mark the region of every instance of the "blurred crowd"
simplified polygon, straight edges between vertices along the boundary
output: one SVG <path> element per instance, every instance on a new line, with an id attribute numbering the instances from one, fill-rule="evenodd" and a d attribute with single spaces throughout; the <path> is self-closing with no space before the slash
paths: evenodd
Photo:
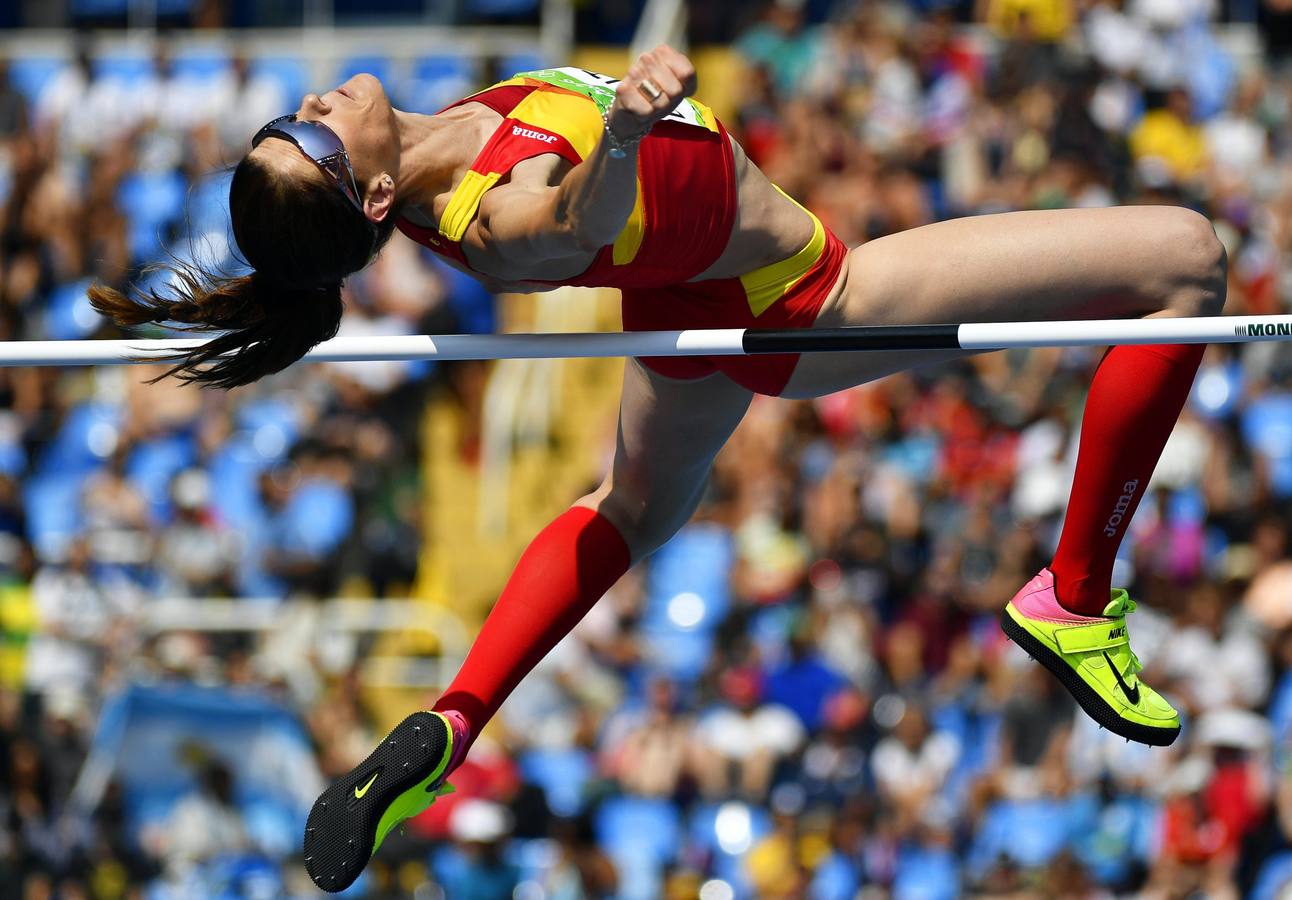
<path id="1" fill-rule="evenodd" d="M 1147 678 L 1186 713 L 1185 733 L 1173 748 L 1149 750 L 1100 732 L 1048 675 L 999 634 L 998 609 L 1050 556 L 1071 479 L 1083 398 L 1099 354 L 1085 349 L 1006 352 L 892 378 L 808 403 L 758 399 L 719 461 L 697 518 L 656 556 L 631 572 L 520 689 L 454 780 L 459 790 L 388 841 L 353 896 L 430 898 L 731 897 L 1284 896 L 1292 870 L 1292 354 L 1275 343 L 1212 347 L 1122 552 L 1114 578 L 1141 602 L 1131 624 Z M 237 759 L 195 758 L 191 788 L 151 829 L 133 828 L 131 797 L 109 785 L 91 811 L 69 802 L 91 743 L 98 699 L 141 673 L 255 690 L 300 710 L 323 778 L 349 769 L 379 735 L 352 672 L 303 691 L 265 663 L 276 648 L 198 634 L 159 643 L 140 639 L 131 618 L 156 596 L 328 596 L 348 584 L 372 596 L 398 596 L 413 578 L 418 546 L 417 420 L 439 370 L 379 365 L 295 370 L 230 396 L 139 384 L 123 370 L 0 370 L 0 898 L 310 896 L 291 847 L 265 840 L 246 809 Z M 1217 4 L 1206 0 L 1004 0 L 818 4 L 775 0 L 733 42 L 745 73 L 731 127 L 755 162 L 852 244 L 943 218 L 1014 209 L 1138 203 L 1184 204 L 1208 214 L 1229 251 L 1229 312 L 1288 312 L 1292 188 L 1292 3 Z M 237 157 L 248 133 L 291 101 L 285 88 L 236 59 L 196 96 L 163 55 L 129 91 L 98 75 L 88 55 L 28 95 L 0 81 L 0 334 L 5 340 L 107 334 L 80 301 L 86 279 L 126 282 L 161 254 L 229 253 L 212 168 Z M 374 267 L 350 283 L 348 334 L 491 328 L 489 300 L 397 238 Z M 1262 23 L 1256 32 L 1222 26 L 1238 7 Z"/>
<path id="2" fill-rule="evenodd" d="M 245 843 L 246 829 L 229 809 L 232 761 L 195 756 L 188 762 L 195 789 L 146 834 L 138 833 L 134 802 L 116 785 L 95 793 L 94 809 L 72 808 L 69 794 L 87 756 L 103 700 L 135 680 L 181 680 L 300 699 L 282 685 L 296 676 L 249 653 L 249 636 L 145 635 L 137 623 L 157 598 L 246 598 L 272 607 L 287 598 L 404 597 L 414 581 L 421 544 L 421 427 L 426 398 L 446 374 L 427 362 L 301 366 L 247 389 L 227 393 L 150 380 L 166 367 L 3 369 L 0 377 L 0 897 L 134 897 L 144 884 L 183 884 L 194 863 Z M 107 59 L 87 43 L 66 65 L 51 71 L 32 69 L 27 59 L 0 63 L 0 340 L 121 337 L 89 307 L 84 291 L 91 282 L 164 288 L 166 274 L 149 267 L 161 261 L 238 270 L 228 226 L 227 199 L 231 169 L 257 127 L 299 102 L 298 70 L 267 74 L 242 56 L 171 60 L 164 43 L 154 58 Z M 492 296 L 436 263 L 399 236 L 374 265 L 347 282 L 344 335 L 433 333 L 492 329 Z M 321 747 L 332 742 L 327 721 L 312 721 Z M 180 336 L 159 327 L 139 332 L 144 337 Z M 202 896 L 189 884 L 170 896 Z"/>

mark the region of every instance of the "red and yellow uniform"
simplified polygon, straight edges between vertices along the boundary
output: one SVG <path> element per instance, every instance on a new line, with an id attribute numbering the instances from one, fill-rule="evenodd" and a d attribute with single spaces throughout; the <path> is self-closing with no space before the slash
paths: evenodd
<path id="1" fill-rule="evenodd" d="M 736 219 L 738 203 L 732 148 L 724 128 L 705 105 L 690 99 L 654 126 L 638 150 L 637 201 L 623 231 L 600 251 L 585 272 L 560 284 L 622 289 L 624 330 L 757 327 L 761 328 L 809 327 L 838 276 L 847 249 L 814 218 L 815 232 L 808 245 L 788 259 L 735 278 L 687 282 L 710 267 L 727 247 Z M 460 242 L 485 193 L 519 161 L 552 152 L 577 165 L 593 150 L 603 133 L 602 112 L 613 101 L 615 80 L 582 70 L 563 68 L 522 74 L 458 102 L 482 102 L 504 117 L 454 193 L 436 230 L 400 220 L 401 231 L 434 251 L 467 265 Z M 751 357 L 648 358 L 645 363 L 665 376 L 696 379 L 720 370 L 750 390 L 777 395 L 790 379 L 797 354 Z"/>

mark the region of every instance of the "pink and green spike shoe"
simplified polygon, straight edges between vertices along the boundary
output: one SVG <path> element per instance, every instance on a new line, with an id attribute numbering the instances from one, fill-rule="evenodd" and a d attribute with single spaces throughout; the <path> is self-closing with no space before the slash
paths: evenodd
<path id="1" fill-rule="evenodd" d="M 1126 618 L 1136 607 L 1125 590 L 1113 590 L 1101 617 L 1075 615 L 1062 607 L 1056 598 L 1053 573 L 1043 568 L 1006 606 L 1000 617 L 1004 633 L 1055 675 L 1090 717 L 1107 729 L 1127 739 L 1154 746 L 1169 746 L 1181 732 L 1179 714 L 1153 689 L 1138 678 L 1142 666 L 1130 647 Z"/>

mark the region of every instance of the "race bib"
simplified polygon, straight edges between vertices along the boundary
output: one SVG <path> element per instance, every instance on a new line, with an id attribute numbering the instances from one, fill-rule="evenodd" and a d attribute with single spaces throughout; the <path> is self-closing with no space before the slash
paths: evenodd
<path id="1" fill-rule="evenodd" d="M 574 67 L 561 67 L 520 73 L 515 77 L 534 79 L 581 94 L 594 102 L 602 113 L 608 110 L 613 102 L 620 79 Z M 716 120 L 709 108 L 691 98 L 687 98 L 662 120 L 676 122 L 717 132 Z"/>

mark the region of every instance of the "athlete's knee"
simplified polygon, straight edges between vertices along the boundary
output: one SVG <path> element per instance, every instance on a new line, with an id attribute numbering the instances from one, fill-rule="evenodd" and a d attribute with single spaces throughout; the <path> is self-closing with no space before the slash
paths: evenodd
<path id="1" fill-rule="evenodd" d="M 629 548 L 633 559 L 640 560 L 657 550 L 675 534 L 690 515 L 691 508 L 682 509 L 679 504 L 647 490 L 637 490 L 632 486 L 608 481 L 578 502 L 594 509 L 610 521 L 621 534 Z"/>
<path id="2" fill-rule="evenodd" d="M 1225 302 L 1227 278 L 1227 253 L 1209 220 L 1197 212 L 1183 208 L 1173 208 L 1165 224 L 1165 246 L 1170 247 L 1176 281 L 1169 305 L 1177 314 L 1185 316 L 1213 316 L 1221 314 Z"/>

